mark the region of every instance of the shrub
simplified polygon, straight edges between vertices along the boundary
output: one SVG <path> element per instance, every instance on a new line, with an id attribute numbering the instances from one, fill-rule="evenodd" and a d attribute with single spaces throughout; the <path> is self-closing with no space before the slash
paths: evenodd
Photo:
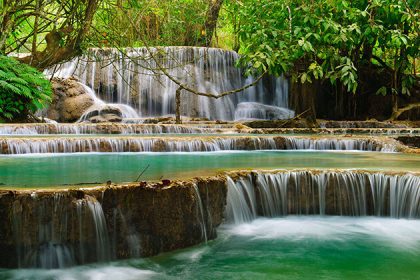
<path id="1" fill-rule="evenodd" d="M 45 78 L 43 74 L 39 72 L 35 69 L 25 64 L 19 62 L 15 59 L 10 57 L 0 55 L 0 118 L 7 121 L 25 119 L 27 118 L 29 114 L 41 109 L 51 101 L 52 90 L 51 88 L 50 81 Z"/>

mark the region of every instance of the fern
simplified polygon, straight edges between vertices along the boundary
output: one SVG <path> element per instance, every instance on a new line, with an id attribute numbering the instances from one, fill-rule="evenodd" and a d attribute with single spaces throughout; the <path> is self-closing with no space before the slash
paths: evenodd
<path id="1" fill-rule="evenodd" d="M 5 56 L 0 56 L 0 120 L 17 120 L 26 118 L 28 114 L 44 107 L 51 99 L 52 92 L 50 83 L 43 75 L 35 69 L 25 64 L 19 62 L 13 58 Z"/>

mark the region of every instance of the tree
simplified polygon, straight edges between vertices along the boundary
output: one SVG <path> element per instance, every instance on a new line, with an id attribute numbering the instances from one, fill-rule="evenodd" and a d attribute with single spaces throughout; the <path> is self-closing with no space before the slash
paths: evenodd
<path id="1" fill-rule="evenodd" d="M 146 40 L 149 45 L 158 46 L 210 46 L 217 22 L 220 9 L 223 1 L 219 0 L 160 0 L 156 1 L 144 0 L 127 0 L 113 1 L 107 0 L 96 13 L 94 21 L 94 31 L 93 35 L 100 46 L 115 46 L 115 43 L 118 47 L 139 46 L 143 46 L 142 40 Z M 140 39 L 139 33 L 130 28 L 126 28 L 132 25 L 129 21 L 133 21 L 140 32 L 143 39 Z"/>
<path id="2" fill-rule="evenodd" d="M 201 37 L 199 41 L 199 46 L 203 46 L 207 47 L 211 46 L 211 44 L 214 32 L 215 32 L 218 19 L 220 10 L 222 6 L 223 2 L 223 0 L 210 0 L 206 15 L 206 19 L 204 24 L 201 30 Z"/>
<path id="3" fill-rule="evenodd" d="M 294 81 L 310 83 L 314 80 L 324 80 L 336 86 L 343 92 L 356 93 L 361 83 L 368 83 L 360 73 L 362 69 L 384 74 L 383 84 L 375 88 L 379 94 L 407 95 L 415 80 L 414 73 L 414 61 L 419 55 L 420 42 L 418 20 L 418 2 L 414 0 L 360 0 L 356 1 L 328 0 L 301 1 L 283 0 L 266 0 L 256 1 L 244 0 L 240 10 L 240 31 L 242 63 L 251 65 L 260 72 L 267 71 L 272 74 L 289 73 Z M 394 107 L 398 107 L 395 98 Z"/>
<path id="4" fill-rule="evenodd" d="M 2 11 L 0 15 L 0 54 L 20 53 L 25 52 L 31 55 L 19 58 L 19 60 L 36 68 L 42 70 L 51 66 L 70 59 L 82 53 L 83 49 L 87 46 L 86 41 L 95 14 L 102 0 L 72 0 L 68 1 L 54 0 L 4 0 L 0 2 L 0 7 Z"/>
<path id="5" fill-rule="evenodd" d="M 147 41 L 143 39 L 140 31 L 136 25 L 134 20 L 129 18 L 131 24 L 131 28 L 138 33 L 138 35 L 147 50 L 149 58 L 154 61 L 156 65 L 156 69 L 149 69 L 159 75 L 162 74 L 166 76 L 174 83 L 178 86 L 176 93 L 176 123 L 181 123 L 180 108 L 181 99 L 181 95 L 183 91 L 187 93 L 192 94 L 199 96 L 203 96 L 209 98 L 219 99 L 229 95 L 237 93 L 242 92 L 248 88 L 256 85 L 263 77 L 266 73 L 265 71 L 257 78 L 253 82 L 242 87 L 223 92 L 216 93 L 202 92 L 196 89 L 192 86 L 181 82 L 178 78 L 173 76 L 169 74 L 168 70 L 160 63 L 158 56 L 160 48 L 156 48 L 156 52 L 148 46 Z M 124 52 L 121 53 L 124 54 Z"/>

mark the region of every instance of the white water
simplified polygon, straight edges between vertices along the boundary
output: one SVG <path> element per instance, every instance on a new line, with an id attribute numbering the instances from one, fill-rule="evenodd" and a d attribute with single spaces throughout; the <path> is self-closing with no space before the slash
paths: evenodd
<path id="1" fill-rule="evenodd" d="M 314 274 L 322 270 L 320 279 L 358 279 L 364 275 L 376 279 L 386 279 L 387 272 L 383 272 L 382 267 L 373 265 L 394 265 L 398 268 L 408 260 L 399 255 L 414 259 L 405 269 L 410 269 L 418 255 L 420 244 L 420 220 L 412 220 L 371 217 L 349 217 L 290 216 L 282 218 L 260 218 L 249 223 L 236 225 L 224 225 L 219 232 L 219 239 L 204 247 L 197 247 L 163 255 L 147 260 L 126 260 L 116 263 L 82 266 L 57 270 L 29 269 L 6 270 L 0 271 L 0 275 L 8 279 L 48 279 L 73 280 L 156 279 L 212 279 L 216 276 L 225 279 L 237 278 L 242 279 L 250 275 L 270 279 L 280 279 L 286 274 L 293 279 L 312 279 Z M 416 275 L 418 268 L 408 273 L 391 267 L 387 271 L 393 272 L 390 279 L 417 279 L 410 277 Z M 351 261 L 362 254 L 368 254 L 365 260 L 359 260 L 356 266 L 347 265 L 348 269 L 342 268 L 342 261 Z M 314 269 L 308 271 L 309 261 L 316 261 Z M 271 247 L 273 253 L 264 255 L 263 251 L 268 251 L 267 246 Z M 357 272 L 354 277 L 348 277 L 349 270 Z M 331 268 L 331 262 L 340 266 Z M 283 258 L 281 265 L 275 262 Z M 377 260 L 369 263 L 370 258 Z M 267 256 L 274 260 L 266 260 Z M 362 265 L 361 273 L 358 265 Z M 271 269 L 267 272 L 268 264 Z M 262 246 L 260 250 L 255 246 Z M 341 256 L 334 261 L 337 255 Z M 293 262 L 288 261 L 293 258 Z"/>
<path id="2" fill-rule="evenodd" d="M 396 152 L 396 145 L 383 143 L 378 143 L 378 141 L 366 139 L 329 139 L 327 138 L 323 139 L 319 139 L 296 137 L 286 137 L 286 149 L 291 150 L 304 150 L 308 149 L 315 150 L 354 150 L 373 151 L 392 152 Z"/>
<path id="3" fill-rule="evenodd" d="M 97 96 L 108 103 L 126 104 L 134 108 L 140 116 L 161 116 L 175 113 L 175 92 L 178 86 L 159 71 L 156 63 L 145 48 L 134 48 L 126 49 L 124 54 L 115 49 L 95 49 L 89 54 L 62 65 L 54 75 L 62 77 L 77 76 L 84 84 L 93 89 Z M 234 67 L 239 56 L 236 52 L 210 48 L 184 47 L 166 47 L 153 50 L 154 55 L 159 58 L 159 63 L 168 71 L 170 75 L 190 87 L 202 92 L 207 92 L 215 94 L 238 88 L 250 83 L 255 79 L 243 77 L 241 68 Z M 287 80 L 280 78 L 266 77 L 255 86 L 237 94 L 228 96 L 218 100 L 205 97 L 199 97 L 184 92 L 181 97 L 182 101 L 181 111 L 182 115 L 215 119 L 232 120 L 238 103 L 243 102 L 255 102 L 284 108 L 288 108 L 288 89 Z M 47 74 L 53 74 L 51 69 Z"/>
<path id="4" fill-rule="evenodd" d="M 0 154 L 56 153 L 95 152 L 188 152 L 211 151 L 238 150 L 323 150 L 349 150 L 370 151 L 393 152 L 397 151 L 397 144 L 386 143 L 373 139 L 311 139 L 288 137 L 282 137 L 252 136 L 250 137 L 232 137 L 186 138 L 142 138 L 128 137 L 124 138 L 110 137 L 102 137 L 72 138 L 68 137 L 48 138 L 0 138 Z M 283 140 L 287 143 L 283 146 Z"/>
<path id="5" fill-rule="evenodd" d="M 273 137 L 251 137 L 246 139 L 238 138 L 220 138 L 198 139 L 184 139 L 136 138 L 107 138 L 102 137 L 98 138 L 62 138 L 28 139 L 22 138 L 10 139 L 0 139 L 0 154 L 57 153 L 94 152 L 188 152 L 211 151 L 234 150 L 257 150 L 276 149 L 276 144 Z"/>
<path id="6" fill-rule="evenodd" d="M 386 246 L 406 250 L 417 250 L 420 246 L 420 220 L 411 220 L 373 217 L 360 217 L 356 218 L 350 217 L 328 216 L 323 217 L 317 216 L 289 216 L 281 218 L 260 218 L 248 223 L 244 223 L 235 225 L 225 225 L 223 228 L 225 232 L 231 235 L 250 237 L 254 239 L 267 239 L 274 240 L 278 239 L 294 241 L 307 240 L 307 239 L 345 241 L 359 238 L 371 240 L 382 247 Z"/>
<path id="7" fill-rule="evenodd" d="M 235 111 L 235 120 L 251 120 L 258 119 L 279 120 L 293 118 L 295 112 L 289 109 L 275 106 L 260 104 L 262 103 L 250 102 L 242 102 L 238 104 L 238 105 Z"/>
<path id="8" fill-rule="evenodd" d="M 38 124 L 34 125 L 30 124 L 27 125 L 23 124 L 14 124 L 0 125 L 0 135 L 33 135 L 56 134 L 74 134 L 78 135 L 83 134 L 108 134 L 115 133 L 124 135 L 139 134 L 157 134 L 166 133 L 177 134 L 186 133 L 190 134 L 195 133 L 201 133 L 210 132 L 211 129 L 178 125 L 161 125 L 157 124 L 151 125 L 121 124 L 111 126 L 106 124 L 105 125 L 99 124 L 88 124 L 84 123 L 70 124 L 57 123 L 55 124 Z"/>
<path id="9" fill-rule="evenodd" d="M 43 270 L 41 269 L 21 269 L 10 272 L 9 276 L 15 280 L 23 280 L 32 279 L 36 280 L 41 279 L 79 280 L 137 280 L 142 279 L 142 280 L 159 278 L 159 274 L 151 270 L 139 269 L 125 265 L 111 264 L 113 265 L 101 266 L 87 266 L 64 269 Z"/>
<path id="10" fill-rule="evenodd" d="M 15 237 L 19 267 L 32 267 L 52 269 L 53 268 L 62 268 L 84 263 L 87 261 L 95 261 L 102 262 L 111 260 L 110 247 L 104 214 L 100 203 L 94 197 L 87 197 L 84 199 L 80 199 L 75 202 L 75 208 L 70 208 L 69 202 L 62 194 L 55 194 L 54 201 L 44 200 L 35 196 L 31 198 L 35 201 L 27 202 L 29 206 L 15 203 L 13 209 L 13 233 Z M 24 230 L 30 224 L 36 226 L 37 237 L 29 236 Z M 79 244 L 70 244 L 71 237 L 72 232 L 78 235 Z M 71 224 L 71 216 L 76 214 L 78 224 Z M 85 243 L 93 240 L 86 238 L 89 236 L 93 237 L 97 244 L 87 244 Z M 30 204 L 34 204 L 34 209 L 30 208 Z M 92 260 L 92 250 L 95 250 L 94 255 Z"/>
<path id="11" fill-rule="evenodd" d="M 370 214 L 381 216 L 388 216 L 396 218 L 420 218 L 420 177 L 411 174 L 401 175 L 388 175 L 379 173 L 355 172 L 348 171 L 338 172 L 327 172 L 289 171 L 277 173 L 257 173 L 255 179 L 249 176 L 239 178 L 235 181 L 230 178 L 227 179 L 228 193 L 226 213 L 227 221 L 234 223 L 240 223 L 252 221 L 257 217 L 257 212 L 262 216 L 273 217 L 294 214 L 316 214 L 321 215 L 328 214 L 327 209 L 334 207 L 335 215 L 365 216 L 369 214 L 368 206 L 372 204 L 373 209 Z M 327 192 L 335 197 L 333 201 L 336 205 L 327 205 Z"/>
<path id="12" fill-rule="evenodd" d="M 197 216 L 200 218 L 198 219 L 201 227 L 202 236 L 204 240 L 204 241 L 206 244 L 208 240 L 207 236 L 207 232 L 206 221 L 204 214 L 204 210 L 200 194 L 199 190 L 196 184 L 194 184 L 193 187 L 195 195 L 195 197 L 197 201 Z"/>
<path id="13" fill-rule="evenodd" d="M 117 110 L 121 113 L 121 118 L 126 119 L 132 119 L 139 118 L 139 115 L 133 108 L 126 104 L 122 104 L 106 103 L 96 96 L 95 92 L 91 88 L 81 83 L 80 84 L 84 87 L 85 91 L 93 100 L 94 104 L 90 107 L 84 113 L 80 118 L 78 122 L 88 121 L 90 117 L 95 111 L 97 115 L 101 115 L 101 112 L 109 108 Z"/>

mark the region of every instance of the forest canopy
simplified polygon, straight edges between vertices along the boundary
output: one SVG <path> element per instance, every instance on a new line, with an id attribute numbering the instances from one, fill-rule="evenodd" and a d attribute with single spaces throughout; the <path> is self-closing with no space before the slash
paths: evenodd
<path id="1" fill-rule="evenodd" d="M 284 74 L 301 83 L 311 83 L 317 80 L 328 83 L 343 93 L 359 93 L 363 91 L 373 91 L 377 94 L 408 95 L 416 81 L 420 67 L 417 60 L 419 56 L 419 0 L 360 0 L 356 1 L 330 0 L 297 1 L 287 0 L 120 0 L 72 0 L 68 1 L 54 0 L 2 0 L 0 4 L 0 54 L 5 55 L 29 53 L 27 57 L 19 57 L 20 61 L 41 70 L 69 60 L 92 48 L 117 47 L 166 46 L 177 45 L 215 47 L 236 50 L 241 56 L 241 65 L 249 68 L 248 73 L 259 74 L 267 72 L 276 75 Z M 369 85 L 373 74 L 384 78 L 380 85 Z"/>

